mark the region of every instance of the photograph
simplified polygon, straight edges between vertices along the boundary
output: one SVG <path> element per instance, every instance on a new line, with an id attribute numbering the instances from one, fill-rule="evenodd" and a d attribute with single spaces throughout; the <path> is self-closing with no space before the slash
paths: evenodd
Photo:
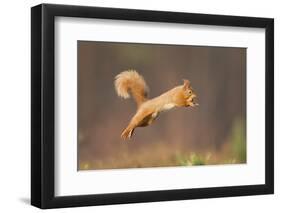
<path id="1" fill-rule="evenodd" d="M 78 78 L 77 117 L 78 124 L 77 137 L 78 171 L 93 170 L 165 167 L 181 167 L 235 164 L 247 164 L 246 117 L 246 66 L 247 48 L 235 47 L 199 46 L 169 44 L 129 43 L 77 40 L 77 74 Z"/>
<path id="2" fill-rule="evenodd" d="M 246 14 L 225 13 L 208 11 L 209 5 L 203 14 L 186 10 L 155 10 L 135 8 L 48 4 L 44 3 L 31 7 L 31 111 L 31 127 L 30 204 L 42 209 L 185 200 L 274 194 L 274 18 L 266 18 L 250 12 Z M 254 206 L 249 204 L 249 209 Z"/>

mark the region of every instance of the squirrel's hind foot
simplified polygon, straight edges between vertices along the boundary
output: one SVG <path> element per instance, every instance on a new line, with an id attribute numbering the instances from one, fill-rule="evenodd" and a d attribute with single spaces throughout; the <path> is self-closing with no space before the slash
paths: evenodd
<path id="1" fill-rule="evenodd" d="M 130 139 L 132 136 L 134 129 L 127 128 L 122 132 L 121 137 L 124 141 L 125 140 Z"/>

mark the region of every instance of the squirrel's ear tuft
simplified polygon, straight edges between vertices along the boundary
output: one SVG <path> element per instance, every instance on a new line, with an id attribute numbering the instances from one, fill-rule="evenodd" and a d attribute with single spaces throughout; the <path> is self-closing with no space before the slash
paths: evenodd
<path id="1" fill-rule="evenodd" d="M 183 87 L 184 90 L 188 89 L 190 85 L 190 81 L 186 79 L 183 79 L 184 82 Z"/>

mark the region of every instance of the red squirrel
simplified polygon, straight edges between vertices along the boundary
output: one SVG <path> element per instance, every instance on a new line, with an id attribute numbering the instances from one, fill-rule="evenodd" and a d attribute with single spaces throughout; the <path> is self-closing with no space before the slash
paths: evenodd
<path id="1" fill-rule="evenodd" d="M 148 87 L 144 79 L 137 71 L 133 70 L 128 70 L 122 72 L 115 77 L 115 89 L 118 95 L 119 96 L 125 99 L 129 98 L 131 93 L 137 104 L 137 111 L 130 121 L 127 127 L 122 131 L 121 138 L 125 140 L 131 138 L 136 127 L 142 127 L 150 125 L 157 117 L 161 112 L 169 110 L 175 107 L 192 107 L 200 105 L 194 101 L 196 95 L 190 85 L 190 80 L 184 80 L 183 84 L 175 87 L 162 94 L 161 95 L 151 99 L 148 99 Z"/>

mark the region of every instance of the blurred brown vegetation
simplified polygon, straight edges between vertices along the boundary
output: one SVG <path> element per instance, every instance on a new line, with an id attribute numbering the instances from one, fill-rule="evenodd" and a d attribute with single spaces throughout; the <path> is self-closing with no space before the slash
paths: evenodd
<path id="1" fill-rule="evenodd" d="M 246 49 L 242 48 L 209 47 L 193 46 L 117 43 L 84 41 L 78 41 L 78 170 L 93 169 L 169 166 L 179 166 L 236 163 L 246 163 Z M 183 78 L 189 79 L 198 97 L 199 106 L 194 108 L 178 108 L 161 114 L 151 126 L 142 128 L 137 128 L 131 141 L 123 142 L 119 136 L 136 110 L 136 105 L 132 99 L 125 100 L 117 97 L 114 87 L 114 78 L 117 74 L 126 69 L 136 69 L 145 79 L 150 89 L 149 97 L 154 97 L 182 83 Z"/>

